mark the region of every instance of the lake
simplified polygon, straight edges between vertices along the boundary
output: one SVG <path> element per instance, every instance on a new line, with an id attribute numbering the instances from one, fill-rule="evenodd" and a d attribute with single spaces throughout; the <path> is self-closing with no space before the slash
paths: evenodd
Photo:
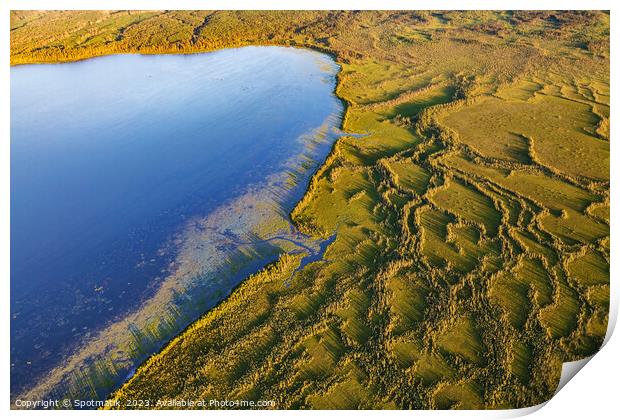
<path id="1" fill-rule="evenodd" d="M 333 93 L 339 68 L 330 57 L 313 51 L 280 47 L 247 47 L 202 54 L 182 55 L 115 55 L 71 63 L 11 67 L 11 394 L 33 397 L 65 395 L 102 397 L 120 383 L 142 360 L 223 297 L 246 276 L 275 260 L 280 252 L 319 252 L 325 245 L 299 234 L 289 222 L 288 213 L 302 196 L 309 178 L 338 137 L 343 106 Z"/>

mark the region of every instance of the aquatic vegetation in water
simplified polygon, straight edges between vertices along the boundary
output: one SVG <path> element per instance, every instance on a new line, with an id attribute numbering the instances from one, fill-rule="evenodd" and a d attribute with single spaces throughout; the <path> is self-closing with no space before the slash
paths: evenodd
<path id="1" fill-rule="evenodd" d="M 141 366 L 110 398 L 122 405 L 133 399 L 176 398 L 274 400 L 277 408 L 507 408 L 531 406 L 550 399 L 558 383 L 562 363 L 591 355 L 599 349 L 606 332 L 609 298 L 609 14 L 604 12 L 494 11 L 180 12 L 127 14 L 94 12 L 53 15 L 60 23 L 19 12 L 13 14 L 12 63 L 69 60 L 114 52 L 190 52 L 248 44 L 298 45 L 330 52 L 341 66 L 336 93 L 348 104 L 342 129 L 367 136 L 340 138 L 309 184 L 306 194 L 291 213 L 300 232 L 324 238 L 337 232 L 323 259 L 297 271 L 286 287 L 283 281 L 295 271 L 300 255 L 285 255 L 272 267 L 247 278 L 237 290 Z M 127 18 L 134 22 L 117 41 L 79 44 L 80 23 L 94 14 L 110 25 L 96 25 L 100 39 L 114 38 Z M 68 34 L 56 42 L 56 27 Z"/>

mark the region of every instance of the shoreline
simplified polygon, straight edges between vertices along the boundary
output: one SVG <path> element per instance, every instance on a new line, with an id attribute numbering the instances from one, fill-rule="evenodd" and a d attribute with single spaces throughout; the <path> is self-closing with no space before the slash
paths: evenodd
<path id="1" fill-rule="evenodd" d="M 309 266 L 284 287 L 302 255 L 287 255 L 269 272 L 250 277 L 165 350 L 151 356 L 153 363 L 142 367 L 110 397 L 122 409 L 131 409 L 133 399 L 274 399 L 277 409 L 480 409 L 529 407 L 551 399 L 561 378 L 562 364 L 600 351 L 609 322 L 610 206 L 609 178 L 610 62 L 609 11 L 586 11 L 236 11 L 17 11 L 11 12 L 13 63 L 77 61 L 112 54 L 194 54 L 252 45 L 302 48 L 327 54 L 341 67 L 335 79 L 325 80 L 344 106 L 341 127 L 369 136 L 359 142 L 355 133 L 334 143 L 322 164 L 312 162 L 311 179 L 294 178 L 306 191 L 293 210 L 280 209 L 281 216 L 318 238 L 338 230 L 336 241 L 326 249 L 324 262 Z"/>
<path id="2" fill-rule="evenodd" d="M 206 51 L 197 51 L 189 53 L 179 53 L 175 52 L 165 53 L 114 53 L 95 55 L 74 60 L 67 60 L 50 62 L 10 64 L 14 66 L 40 64 L 62 64 L 90 60 L 113 55 L 173 55 L 206 54 L 219 51 L 249 47 L 272 47 L 293 48 L 306 50 L 316 53 L 328 55 L 336 67 L 334 82 L 334 86 L 331 93 L 338 101 L 341 107 L 340 115 L 335 115 L 339 120 L 338 125 L 331 126 L 330 135 L 336 137 L 323 159 L 317 159 L 313 168 L 305 169 L 307 177 L 305 183 L 299 182 L 289 189 L 292 194 L 297 188 L 302 192 L 298 199 L 290 200 L 290 210 L 286 214 L 288 223 L 299 232 L 304 234 L 294 219 L 293 214 L 295 210 L 310 192 L 313 181 L 321 172 L 324 166 L 333 154 L 338 142 L 350 134 L 343 130 L 350 104 L 337 94 L 341 83 L 342 64 L 335 60 L 335 54 L 328 54 L 316 49 L 277 44 L 270 45 L 254 44 L 238 47 L 222 48 Z M 216 299 L 213 305 L 204 312 L 200 313 L 198 317 L 190 316 L 191 320 L 183 329 L 174 334 L 168 339 L 159 342 L 156 351 L 150 352 L 142 362 L 136 364 L 121 382 L 106 396 L 108 398 L 130 380 L 141 367 L 164 350 L 168 345 L 182 335 L 204 316 L 226 302 L 233 292 L 246 283 L 249 278 L 269 269 L 280 262 L 281 256 L 274 260 L 261 262 L 258 266 L 254 267 L 237 283 L 220 298 Z M 41 380 L 35 380 L 33 386 L 26 387 L 10 397 L 12 407 L 15 400 L 27 398 L 28 394 L 35 391 L 37 387 L 41 384 Z M 74 353 L 68 355 L 66 361 L 79 354 L 81 349 L 86 348 L 88 343 L 79 343 Z M 48 391 L 43 391 L 42 398 L 55 394 L 54 390 L 55 386 L 48 386 Z M 65 382 L 65 380 L 56 381 L 57 385 Z M 48 373 L 50 374 L 59 368 L 55 367 Z M 109 327 L 104 327 L 100 332 L 104 331 Z M 79 374 L 84 374 L 81 368 Z M 145 300 L 140 306 L 147 303 Z M 334 128 L 338 130 L 331 132 Z M 130 315 L 136 312 L 131 311 Z M 96 370 L 97 366 L 92 365 Z"/>

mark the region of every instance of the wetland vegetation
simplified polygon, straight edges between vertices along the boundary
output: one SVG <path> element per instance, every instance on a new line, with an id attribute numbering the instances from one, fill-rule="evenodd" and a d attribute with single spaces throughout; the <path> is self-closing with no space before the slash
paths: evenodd
<path id="1" fill-rule="evenodd" d="M 31 400 L 36 395 L 64 395 L 68 388 L 75 398 L 104 399 L 137 365 L 212 306 L 242 280 L 286 252 L 305 252 L 304 263 L 321 257 L 321 244 L 293 228 L 287 215 L 304 193 L 309 178 L 326 156 L 339 133 L 342 104 L 333 94 L 338 67 L 327 54 L 299 49 L 261 45 L 193 55 L 115 55 L 74 63 L 19 66 L 11 69 L 12 250 L 11 339 L 12 394 L 25 390 Z"/>
<path id="2" fill-rule="evenodd" d="M 510 408 L 530 406 L 550 399 L 558 384 L 562 363 L 594 354 L 606 335 L 609 300 L 609 13 L 592 11 L 568 12 L 532 11 L 250 12 L 168 11 L 160 12 L 11 12 L 11 63 L 68 61 L 115 53 L 186 53 L 249 45 L 289 45 L 329 52 L 341 66 L 336 93 L 347 104 L 342 129 L 368 135 L 340 137 L 290 216 L 300 232 L 326 239 L 336 233 L 323 258 L 297 270 L 302 255 L 284 253 L 276 263 L 248 277 L 240 286 L 147 361 L 110 398 L 122 404 L 131 399 L 220 399 L 276 400 L 276 408 Z"/>

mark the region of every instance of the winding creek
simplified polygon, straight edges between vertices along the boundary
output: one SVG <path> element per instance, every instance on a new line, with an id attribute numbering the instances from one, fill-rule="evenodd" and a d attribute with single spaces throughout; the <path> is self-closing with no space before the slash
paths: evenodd
<path id="1" fill-rule="evenodd" d="M 107 56 L 74 63 L 18 66 L 11 69 L 11 397 L 36 399 L 48 397 L 103 398 L 129 375 L 138 364 L 229 293 L 241 281 L 285 252 L 303 253 L 302 266 L 320 260 L 335 236 L 322 240 L 307 238 L 291 225 L 288 214 L 302 196 L 310 177 L 340 135 L 342 104 L 333 94 L 338 67 L 330 57 L 313 51 L 279 47 L 246 47 L 203 54 L 146 56 L 134 55 Z"/>

